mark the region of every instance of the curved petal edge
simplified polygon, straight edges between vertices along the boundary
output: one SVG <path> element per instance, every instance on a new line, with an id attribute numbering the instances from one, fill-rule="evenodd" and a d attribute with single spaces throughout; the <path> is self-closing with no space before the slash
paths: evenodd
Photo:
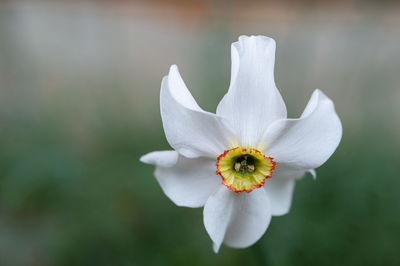
<path id="1" fill-rule="evenodd" d="M 263 189 L 259 189 L 255 190 L 250 193 L 243 193 L 239 194 L 233 193 L 225 187 L 221 187 L 218 191 L 209 198 L 206 203 L 203 211 L 205 227 L 213 242 L 214 251 L 217 253 L 222 243 L 234 248 L 244 248 L 253 244 L 259 240 L 265 232 L 269 225 L 271 218 L 271 211 L 268 197 Z"/>
<path id="2" fill-rule="evenodd" d="M 143 163 L 150 164 L 166 168 L 170 167 L 176 164 L 179 156 L 177 152 L 175 151 L 167 150 L 169 151 L 154 151 L 141 156 L 140 161 Z"/>
<path id="3" fill-rule="evenodd" d="M 234 137 L 227 125 L 222 118 L 214 114 L 203 111 L 197 104 L 186 87 L 180 75 L 176 66 L 172 66 L 169 75 L 163 78 L 161 89 L 160 98 L 161 116 L 166 137 L 169 143 L 176 151 L 185 156 L 191 158 L 206 156 L 210 158 L 214 158 L 228 147 Z"/>
<path id="4" fill-rule="evenodd" d="M 281 163 L 290 168 L 297 169 L 307 170 L 316 168 L 323 164 L 333 153 L 336 149 L 342 137 L 342 124 L 335 110 L 333 102 L 321 91 L 317 89 L 314 92 L 303 113 L 299 119 L 284 119 L 276 121 L 269 127 L 264 136 L 263 141 L 267 149 L 267 154 L 275 159 L 278 165 Z"/>

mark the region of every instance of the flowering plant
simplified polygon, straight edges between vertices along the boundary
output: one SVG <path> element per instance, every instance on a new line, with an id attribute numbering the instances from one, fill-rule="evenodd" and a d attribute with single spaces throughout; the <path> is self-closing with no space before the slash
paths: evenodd
<path id="1" fill-rule="evenodd" d="M 193 207 L 204 207 L 204 225 L 214 244 L 214 251 L 218 252 L 222 242 L 231 247 L 242 248 L 252 245 L 264 234 L 272 217 L 286 214 L 290 208 L 295 181 L 309 171 L 315 176 L 314 169 L 322 165 L 333 153 L 341 140 L 342 127 L 331 100 L 320 90 L 316 89 L 299 119 L 288 119 L 285 103 L 274 83 L 275 40 L 262 36 L 241 36 L 238 42 L 233 43 L 231 51 L 232 57 L 231 81 L 229 90 L 218 105 L 216 114 L 206 112 L 200 108 L 188 90 L 175 65 L 171 66 L 169 73 L 162 81 L 160 98 L 161 114 L 166 137 L 173 150 L 152 152 L 141 157 L 141 162 L 156 165 L 155 175 L 166 195 L 178 206 Z"/>

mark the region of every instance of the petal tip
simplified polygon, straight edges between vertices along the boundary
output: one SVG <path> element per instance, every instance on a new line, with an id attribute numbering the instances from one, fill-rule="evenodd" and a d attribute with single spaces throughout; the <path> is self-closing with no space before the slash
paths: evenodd
<path id="1" fill-rule="evenodd" d="M 139 158 L 139 161 L 143 163 L 148 164 L 154 165 L 162 167 L 170 167 L 176 164 L 176 163 L 178 159 L 178 154 L 176 151 L 170 150 L 172 151 L 155 151 L 148 153 L 144 155 Z"/>
<path id="2" fill-rule="evenodd" d="M 249 36 L 245 35 L 241 35 L 240 37 L 239 35 L 238 41 L 233 43 L 232 46 L 239 50 L 244 49 L 246 49 L 246 47 L 256 47 L 259 49 L 261 48 L 269 50 L 275 50 L 276 46 L 276 43 L 274 39 L 266 36 L 260 35 L 253 35 Z"/>
<path id="3" fill-rule="evenodd" d="M 147 153 L 149 154 L 142 155 L 139 159 L 140 162 L 143 163 L 148 164 L 152 164 L 151 161 L 152 161 L 151 158 L 151 153 Z"/>
<path id="4" fill-rule="evenodd" d="M 331 100 L 321 89 L 317 88 L 316 88 L 313 93 L 312 96 L 315 94 L 317 98 L 319 98 Z"/>
<path id="5" fill-rule="evenodd" d="M 311 173 L 311 175 L 315 181 L 317 179 L 317 175 L 315 169 L 311 169 L 307 171 L 310 175 Z"/>
<path id="6" fill-rule="evenodd" d="M 254 40 L 257 41 L 257 40 L 266 41 L 273 43 L 275 43 L 275 40 L 273 38 L 263 35 L 240 35 L 238 39 L 240 41 Z"/>
<path id="7" fill-rule="evenodd" d="M 216 244 L 214 241 L 213 246 L 213 250 L 215 254 L 218 254 L 221 244 Z"/>
<path id="8" fill-rule="evenodd" d="M 180 72 L 179 71 L 177 64 L 173 64 L 170 66 L 169 73 L 170 73 L 174 71 Z"/>

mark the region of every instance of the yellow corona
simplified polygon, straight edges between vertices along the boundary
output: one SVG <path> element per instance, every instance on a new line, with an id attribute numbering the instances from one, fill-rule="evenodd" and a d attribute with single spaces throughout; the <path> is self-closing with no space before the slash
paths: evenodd
<path id="1" fill-rule="evenodd" d="M 222 154 L 218 156 L 216 165 L 217 169 L 216 173 L 222 177 L 222 184 L 223 184 L 233 191 L 239 194 L 243 191 L 250 192 L 254 189 L 264 186 L 266 178 L 271 178 L 276 164 L 272 157 L 266 156 L 256 149 L 252 149 L 236 147 L 236 148 L 225 150 Z"/>

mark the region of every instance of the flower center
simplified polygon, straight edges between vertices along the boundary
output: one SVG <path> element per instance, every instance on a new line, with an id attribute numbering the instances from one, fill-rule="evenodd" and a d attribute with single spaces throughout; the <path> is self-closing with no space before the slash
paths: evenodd
<path id="1" fill-rule="evenodd" d="M 223 184 L 233 191 L 239 194 L 243 191 L 250 192 L 254 189 L 264 186 L 266 178 L 271 178 L 276 164 L 271 157 L 266 156 L 256 149 L 249 149 L 237 147 L 229 150 L 225 150 L 222 154 L 218 156 L 216 165 L 217 169 L 216 173 L 222 177 L 222 184 Z"/>
<path id="2" fill-rule="evenodd" d="M 242 174 L 251 173 L 255 171 L 255 158 L 250 155 L 245 155 L 239 156 L 235 161 L 234 165 L 234 169 L 236 172 L 240 172 Z"/>

